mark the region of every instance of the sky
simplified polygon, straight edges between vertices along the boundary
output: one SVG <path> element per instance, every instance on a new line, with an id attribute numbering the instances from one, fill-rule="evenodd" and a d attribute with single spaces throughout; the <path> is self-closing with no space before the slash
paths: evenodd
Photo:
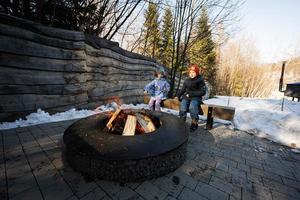
<path id="1" fill-rule="evenodd" d="M 239 11 L 241 16 L 240 25 L 240 31 L 234 36 L 237 38 L 250 38 L 255 44 L 260 54 L 261 62 L 266 63 L 281 61 L 294 56 L 300 55 L 300 0 L 245 0 Z"/>

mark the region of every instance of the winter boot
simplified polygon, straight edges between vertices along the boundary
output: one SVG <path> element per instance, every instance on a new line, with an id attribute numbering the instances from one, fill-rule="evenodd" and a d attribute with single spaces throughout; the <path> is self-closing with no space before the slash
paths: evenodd
<path id="1" fill-rule="evenodd" d="M 192 120 L 191 127 L 190 125 L 190 130 L 191 132 L 195 131 L 198 127 L 198 122 L 196 120 Z"/>

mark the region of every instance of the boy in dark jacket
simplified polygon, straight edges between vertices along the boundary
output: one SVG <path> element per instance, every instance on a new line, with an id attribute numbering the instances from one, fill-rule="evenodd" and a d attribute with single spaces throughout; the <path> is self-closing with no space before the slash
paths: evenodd
<path id="1" fill-rule="evenodd" d="M 195 131 L 198 127 L 199 112 L 199 108 L 202 101 L 202 96 L 204 96 L 206 92 L 206 87 L 204 81 L 202 77 L 199 73 L 199 67 L 196 65 L 191 65 L 189 68 L 188 72 L 189 74 L 189 78 L 188 78 L 184 81 L 183 86 L 179 93 L 178 93 L 176 99 L 177 97 L 181 101 L 180 106 L 179 116 L 185 121 L 187 112 L 189 111 L 192 119 L 192 123 L 190 129 L 191 131 Z"/>

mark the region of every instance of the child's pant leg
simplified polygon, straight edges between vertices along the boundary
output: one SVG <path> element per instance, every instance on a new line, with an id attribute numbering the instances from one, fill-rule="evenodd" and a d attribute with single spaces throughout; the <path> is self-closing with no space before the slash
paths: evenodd
<path id="1" fill-rule="evenodd" d="M 180 102 L 180 107 L 179 114 L 180 118 L 184 120 L 184 121 L 186 120 L 186 116 L 189 108 L 190 101 L 186 99 L 182 99 L 181 104 Z"/>
<path id="2" fill-rule="evenodd" d="M 199 115 L 198 117 L 199 113 L 200 101 L 201 103 L 200 99 L 196 98 L 195 98 L 193 99 L 192 99 L 190 103 L 189 110 L 192 120 L 197 121 L 198 121 L 199 117 Z"/>
<path id="3" fill-rule="evenodd" d="M 161 109 L 160 105 L 162 100 L 160 98 L 156 98 L 155 103 L 155 111 L 161 111 Z"/>
<path id="4" fill-rule="evenodd" d="M 151 97 L 149 102 L 148 105 L 150 110 L 154 110 L 155 98 L 153 97 Z"/>

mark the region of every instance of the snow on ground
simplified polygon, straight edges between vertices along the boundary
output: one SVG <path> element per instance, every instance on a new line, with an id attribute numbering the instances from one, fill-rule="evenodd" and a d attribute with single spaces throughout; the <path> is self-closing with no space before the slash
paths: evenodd
<path id="1" fill-rule="evenodd" d="M 300 149 L 300 103 L 285 99 L 284 103 L 283 112 L 281 109 L 282 100 L 274 99 L 260 99 L 236 97 L 218 96 L 217 98 L 209 99 L 204 101 L 205 103 L 219 105 L 235 107 L 236 110 L 234 119 L 232 124 L 234 128 L 248 132 L 289 146 Z M 114 110 L 117 106 L 116 102 L 109 104 L 103 105 L 94 110 L 78 110 L 72 109 L 68 111 L 54 114 L 52 115 L 40 109 L 38 109 L 36 113 L 32 113 L 27 116 L 25 120 L 20 119 L 13 122 L 8 122 L 0 123 L 0 129 L 8 129 L 33 125 L 38 124 L 68 120 L 86 117 L 97 113 Z M 131 104 L 124 104 L 120 108 L 127 109 L 125 108 L 137 109 L 148 108 L 146 104 L 139 104 L 135 105 Z M 178 111 L 164 108 L 161 110 L 178 116 Z M 228 121 L 215 119 L 214 121 L 219 123 L 230 124 Z M 205 120 L 205 117 L 200 116 L 200 120 Z"/>
<path id="2" fill-rule="evenodd" d="M 219 105 L 235 107 L 236 109 L 233 125 L 237 129 L 252 133 L 260 137 L 268 138 L 268 139 L 293 147 L 300 148 L 300 102 L 297 102 L 285 99 L 283 106 L 283 111 L 281 110 L 282 100 L 276 99 L 257 99 L 251 98 L 231 97 L 219 96 L 219 97 L 211 99 L 204 101 L 205 103 Z"/>

